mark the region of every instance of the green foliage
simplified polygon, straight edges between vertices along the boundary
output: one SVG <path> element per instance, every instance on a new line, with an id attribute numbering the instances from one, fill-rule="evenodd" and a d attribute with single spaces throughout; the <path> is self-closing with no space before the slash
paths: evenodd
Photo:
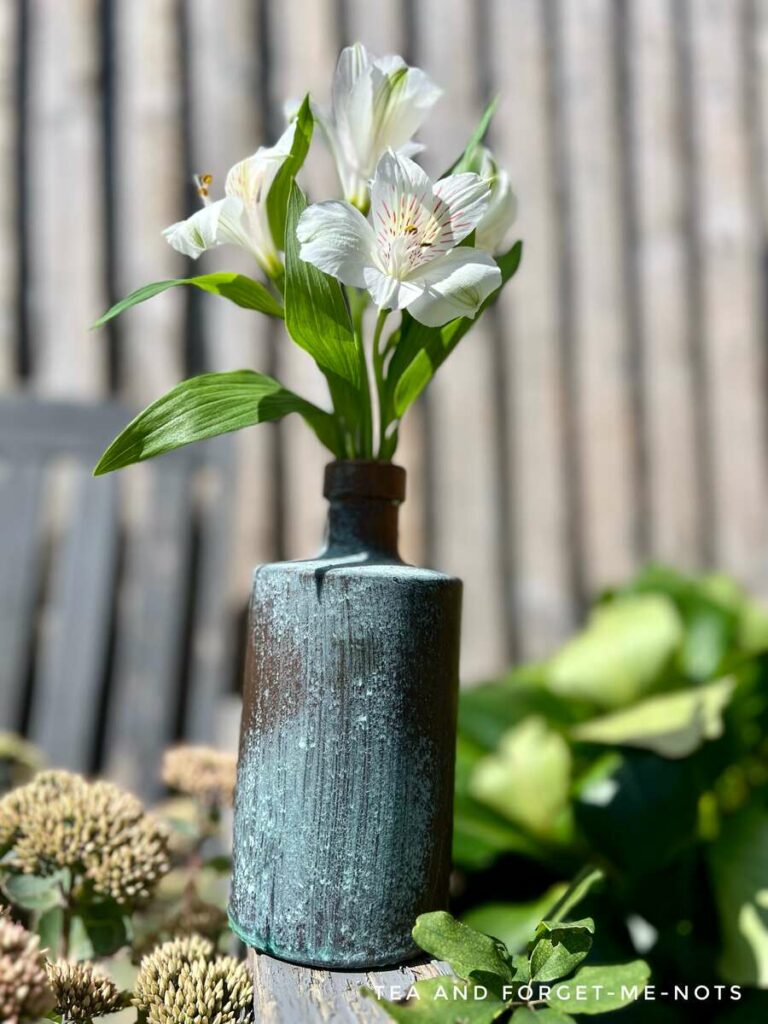
<path id="1" fill-rule="evenodd" d="M 459 922 L 443 911 L 420 915 L 413 930 L 414 940 L 430 955 L 449 964 L 456 977 L 443 977 L 417 982 L 404 1000 L 390 1001 L 380 993 L 376 997 L 393 1020 L 443 1024 L 492 1021 L 501 1018 L 534 1023 L 570 1020 L 568 1013 L 591 1015 L 618 1009 L 640 998 L 651 973 L 643 961 L 612 965 L 581 967 L 591 948 L 596 926 L 590 918 L 567 922 L 564 917 L 584 899 L 601 876 L 599 871 L 582 872 L 552 908 L 550 915 L 527 934 L 527 953 L 515 955 L 502 941 Z"/>
<path id="2" fill-rule="evenodd" d="M 222 296 L 240 307 L 261 312 L 273 317 L 283 318 L 283 308 L 263 284 L 239 273 L 219 272 L 195 277 L 160 281 L 146 285 L 136 290 L 113 306 L 92 324 L 92 329 L 99 328 L 124 311 L 176 286 L 190 286 L 205 292 Z"/>
<path id="3" fill-rule="evenodd" d="M 337 439 L 335 422 L 330 415 L 282 386 L 279 382 L 265 375 L 246 370 L 205 374 L 182 382 L 139 414 L 109 446 L 102 456 L 94 471 L 94 475 L 101 475 L 148 459 L 194 442 L 260 423 L 278 419 L 292 412 L 299 413 L 331 451 L 335 451 Z"/>
<path id="4" fill-rule="evenodd" d="M 403 313 L 402 322 L 397 343 L 387 376 L 383 399 L 391 418 L 400 419 L 408 408 L 419 396 L 442 364 L 489 306 L 493 304 L 506 284 L 517 273 L 522 257 L 522 242 L 518 241 L 509 251 L 497 258 L 502 277 L 501 287 L 486 299 L 475 318 L 460 317 L 439 328 L 428 327 L 413 319 L 407 312 Z"/>
<path id="5" fill-rule="evenodd" d="M 296 176 L 303 165 L 310 148 L 313 134 L 314 120 L 310 106 L 310 98 L 307 93 L 295 117 L 296 128 L 290 154 L 278 171 L 272 183 L 267 198 L 267 213 L 271 232 L 277 248 L 282 248 L 286 230 L 288 201 Z"/>
<path id="6" fill-rule="evenodd" d="M 532 907 L 548 922 L 542 898 L 587 859 L 601 864 L 610 877 L 610 898 L 591 892 L 588 913 L 598 922 L 597 935 L 581 931 L 558 944 L 554 970 L 596 943 L 599 957 L 632 960 L 640 953 L 668 984 L 741 984 L 768 989 L 768 684 L 768 615 L 735 584 L 722 576 L 688 576 L 654 565 L 626 585 L 604 595 L 583 630 L 543 663 L 516 669 L 505 678 L 461 693 L 453 857 L 463 870 L 460 909 L 464 923 L 508 941 L 510 951 L 520 951 L 522 922 L 530 926 Z M 670 1022 L 699 1021 L 695 1005 L 664 1007 Z M 534 971 L 551 962 L 546 945 L 541 945 Z M 562 1002 L 550 1006 L 569 1015 L 576 1011 Z M 643 921 L 642 940 L 628 922 Z M 528 1009 L 512 1019 L 526 1021 Z"/>

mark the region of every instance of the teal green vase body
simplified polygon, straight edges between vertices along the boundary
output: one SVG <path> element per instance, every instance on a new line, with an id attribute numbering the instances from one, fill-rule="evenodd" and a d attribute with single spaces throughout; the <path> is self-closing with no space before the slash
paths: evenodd
<path id="1" fill-rule="evenodd" d="M 397 553 L 397 517 L 405 486 L 404 470 L 389 464 L 348 461 L 327 466 L 325 492 L 330 502 L 328 544 L 316 560 L 268 564 L 255 570 L 252 594 L 235 810 L 233 878 L 229 917 L 235 930 L 248 945 L 271 955 L 309 966 L 355 969 L 398 963 L 418 953 L 410 933 L 418 914 L 446 907 L 450 866 L 461 597 L 460 580 L 402 563 Z"/>

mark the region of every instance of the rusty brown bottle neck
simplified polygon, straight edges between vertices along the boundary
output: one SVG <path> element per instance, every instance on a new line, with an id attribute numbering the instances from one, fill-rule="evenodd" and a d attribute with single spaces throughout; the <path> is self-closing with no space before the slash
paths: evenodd
<path id="1" fill-rule="evenodd" d="M 324 494 L 329 502 L 327 537 L 325 555 L 336 556 L 367 554 L 390 560 L 398 560 L 398 521 L 399 507 L 405 497 L 405 469 L 394 464 L 363 460 L 344 460 L 327 464 L 325 471 Z"/>

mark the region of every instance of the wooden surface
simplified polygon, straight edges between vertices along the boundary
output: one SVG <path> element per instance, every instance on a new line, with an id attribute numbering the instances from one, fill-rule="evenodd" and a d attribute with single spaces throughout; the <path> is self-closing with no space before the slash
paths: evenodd
<path id="1" fill-rule="evenodd" d="M 222 567 L 229 563 L 233 510 L 223 496 L 230 491 L 234 450 L 227 437 L 166 456 L 161 466 L 140 466 L 119 477 L 93 478 L 90 470 L 103 447 L 129 417 L 124 407 L 77 405 L 28 399 L 0 399 L 0 653 L 0 728 L 26 733 L 55 765 L 88 772 L 100 770 L 147 797 L 158 792 L 161 754 L 181 734 L 205 743 L 221 739 L 217 717 L 227 692 L 234 690 L 237 615 Z"/>
<path id="2" fill-rule="evenodd" d="M 312 970 L 289 964 L 249 950 L 249 961 L 254 981 L 254 1015 L 259 1024 L 354 1024 L 385 1022 L 390 1019 L 373 1000 L 360 995 L 360 986 L 384 985 L 386 997 L 393 987 L 400 987 L 405 992 L 415 981 L 451 973 L 448 965 L 435 961 L 425 961 L 394 969 L 358 973 Z"/>
<path id="3" fill-rule="evenodd" d="M 212 297 L 169 291 L 95 334 L 86 327 L 110 300 L 147 281 L 193 270 L 251 269 L 241 254 L 223 248 L 193 265 L 170 250 L 159 234 L 164 226 L 196 208 L 190 173 L 210 169 L 218 197 L 229 165 L 279 135 L 283 103 L 311 87 L 319 104 L 328 102 L 334 57 L 342 44 L 359 37 L 376 53 L 398 51 L 430 72 L 446 92 L 423 136 L 429 170 L 438 171 L 459 148 L 489 94 L 503 97 L 489 138 L 519 191 L 524 266 L 496 312 L 450 359 L 404 429 L 401 459 L 411 473 L 403 521 L 405 555 L 466 579 L 463 678 L 468 683 L 500 672 L 512 658 L 545 656 L 573 629 L 591 595 L 652 557 L 690 568 L 715 565 L 768 598 L 768 476 L 765 369 L 768 180 L 768 5 L 765 0 L 550 0 L 391 0 L 227 0 L 214 15 L 205 0 L 8 0 L 0 10 L 0 389 L 95 401 L 114 397 L 134 408 L 196 371 L 250 366 L 278 374 L 309 397 L 324 401 L 323 385 L 310 362 L 276 326 Z M 230 496 L 235 509 L 224 583 L 231 608 L 245 608 L 252 564 L 278 556 L 309 557 L 319 549 L 324 510 L 319 487 L 325 455 L 299 420 L 245 432 L 234 442 Z M 335 188 L 332 167 L 319 141 L 302 180 L 316 198 Z M 0 516 L 15 516 L 24 494 L 14 494 Z M 213 610 L 200 651 L 215 643 Z M 22 530 L 14 572 L 26 558 Z M 143 574 L 132 552 L 130 573 Z"/>

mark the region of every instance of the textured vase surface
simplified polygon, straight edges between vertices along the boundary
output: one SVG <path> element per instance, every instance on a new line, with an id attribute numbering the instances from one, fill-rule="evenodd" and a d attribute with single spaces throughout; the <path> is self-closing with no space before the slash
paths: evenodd
<path id="1" fill-rule="evenodd" d="M 392 464 L 350 461 L 332 463 L 326 468 L 325 493 L 330 502 L 327 548 L 317 559 L 264 565 L 255 570 L 252 594 L 235 813 L 233 881 L 229 915 L 235 931 L 253 948 L 304 965 L 356 969 L 396 963 L 418 953 L 410 933 L 418 914 L 446 907 L 450 866 L 461 594 L 460 580 L 402 563 L 397 552 L 397 514 L 405 489 L 405 472 Z"/>

